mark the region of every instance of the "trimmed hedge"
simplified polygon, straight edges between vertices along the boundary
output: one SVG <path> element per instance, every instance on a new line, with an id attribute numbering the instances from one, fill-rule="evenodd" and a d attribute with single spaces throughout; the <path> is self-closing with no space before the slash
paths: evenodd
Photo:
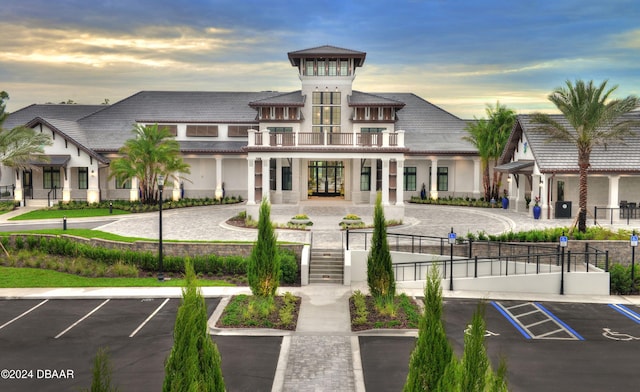
<path id="1" fill-rule="evenodd" d="M 38 251 L 52 255 L 72 257 L 82 257 L 112 266 L 118 262 L 134 266 L 145 271 L 156 271 L 158 267 L 158 257 L 155 253 L 97 247 L 77 242 L 67 238 L 55 236 L 44 236 L 27 235 L 23 236 L 16 236 L 12 245 L 7 237 L 2 237 L 0 240 L 6 249 L 17 250 L 24 249 Z M 219 275 L 245 275 L 247 271 L 247 258 L 240 256 L 220 256 L 213 254 L 188 256 L 194 267 L 196 273 Z M 295 254 L 290 250 L 278 248 L 281 259 L 282 281 L 286 284 L 294 284 L 298 282 L 299 276 L 299 269 Z M 163 268 L 164 272 L 184 273 L 185 260 L 188 257 L 176 256 L 163 256 Z"/>

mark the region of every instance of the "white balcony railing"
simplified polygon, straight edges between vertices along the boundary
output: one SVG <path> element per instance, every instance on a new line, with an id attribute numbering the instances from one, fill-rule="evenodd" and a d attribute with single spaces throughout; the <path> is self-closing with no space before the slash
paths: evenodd
<path id="1" fill-rule="evenodd" d="M 404 147 L 404 131 L 400 130 L 393 132 L 385 131 L 377 133 L 362 133 L 358 132 L 346 133 L 295 132 L 271 132 L 267 130 L 259 131 L 250 129 L 248 132 L 248 146 L 291 147 L 305 146 L 348 147 Z"/>

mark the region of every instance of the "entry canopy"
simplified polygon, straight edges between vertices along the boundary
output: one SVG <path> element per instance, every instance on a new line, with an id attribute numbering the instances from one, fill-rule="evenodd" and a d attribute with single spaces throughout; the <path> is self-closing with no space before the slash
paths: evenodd
<path id="1" fill-rule="evenodd" d="M 42 167 L 65 167 L 70 160 L 70 155 L 41 155 L 46 158 L 47 156 L 48 160 L 34 160 L 29 162 L 30 165 Z"/>
<path id="2" fill-rule="evenodd" d="M 533 160 L 521 160 L 517 161 L 511 162 L 501 165 L 497 166 L 493 169 L 500 172 L 505 172 L 511 174 L 532 174 L 533 170 L 534 162 Z"/>

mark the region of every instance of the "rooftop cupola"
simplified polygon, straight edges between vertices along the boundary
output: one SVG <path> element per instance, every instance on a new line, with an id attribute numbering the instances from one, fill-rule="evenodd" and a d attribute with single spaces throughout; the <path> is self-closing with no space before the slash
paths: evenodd
<path id="1" fill-rule="evenodd" d="M 298 69 L 300 77 L 352 77 L 355 75 L 355 69 L 362 66 L 365 60 L 366 53 L 337 47 L 328 45 L 318 47 L 291 52 L 287 53 L 292 66 L 299 68 Z"/>

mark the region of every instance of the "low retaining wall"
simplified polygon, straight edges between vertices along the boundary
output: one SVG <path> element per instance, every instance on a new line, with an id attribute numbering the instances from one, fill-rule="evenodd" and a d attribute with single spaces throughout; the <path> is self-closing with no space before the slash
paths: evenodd
<path id="1" fill-rule="evenodd" d="M 173 256 L 189 256 L 215 254 L 219 256 L 231 256 L 233 255 L 246 257 L 250 255 L 254 244 L 252 243 L 211 243 L 189 242 L 171 242 L 163 241 L 163 254 Z M 158 253 L 158 243 L 149 241 L 122 242 L 95 238 L 89 239 L 71 235 L 61 235 L 61 237 L 67 238 L 73 241 L 90 245 L 90 246 L 103 248 L 129 250 L 139 252 L 143 252 Z M 301 259 L 302 254 L 303 244 L 281 244 L 279 247 L 292 250 L 295 254 L 299 264 Z M 30 236 L 43 237 L 56 237 L 52 235 L 32 234 L 11 234 L 8 239 L 12 245 L 17 237 L 22 237 L 26 243 L 26 238 Z"/>

